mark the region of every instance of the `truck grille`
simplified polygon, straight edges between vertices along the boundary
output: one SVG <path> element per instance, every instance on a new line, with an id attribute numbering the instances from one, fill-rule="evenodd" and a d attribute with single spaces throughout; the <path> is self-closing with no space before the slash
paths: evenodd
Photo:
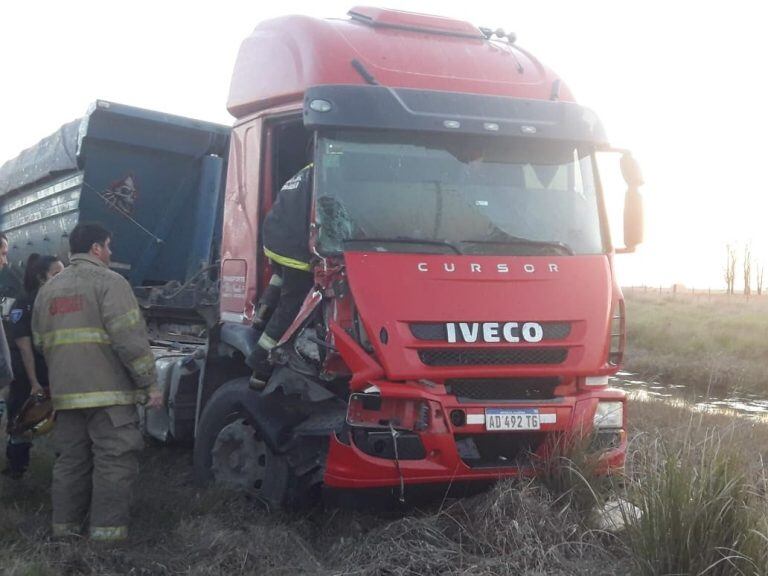
<path id="1" fill-rule="evenodd" d="M 561 383 L 559 378 L 488 378 L 484 379 L 450 379 L 446 381 L 446 388 L 449 393 L 461 398 L 473 400 L 543 400 L 555 398 L 554 390 Z"/>
<path id="2" fill-rule="evenodd" d="M 568 353 L 567 348 L 521 348 L 517 349 L 501 348 L 474 348 L 470 349 L 452 348 L 442 349 L 433 349 L 419 350 L 418 354 L 421 362 L 429 366 L 461 366 L 484 365 L 559 364 L 565 361 Z"/>
<path id="3" fill-rule="evenodd" d="M 413 323 L 409 325 L 411 333 L 416 339 L 424 341 L 447 341 L 447 336 L 445 323 Z M 571 323 L 567 322 L 548 322 L 546 323 L 540 323 L 543 330 L 543 340 L 562 340 L 568 337 L 571 331 Z M 522 326 L 523 322 L 518 323 Z"/>

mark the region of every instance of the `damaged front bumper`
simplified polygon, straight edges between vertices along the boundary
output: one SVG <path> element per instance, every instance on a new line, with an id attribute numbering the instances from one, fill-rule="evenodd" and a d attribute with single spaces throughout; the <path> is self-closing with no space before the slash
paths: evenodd
<path id="1" fill-rule="evenodd" d="M 471 403 L 415 383 L 397 383 L 378 381 L 371 383 L 378 394 L 355 395 L 351 398 L 345 428 L 331 436 L 324 478 L 325 486 L 332 489 L 370 489 L 426 484 L 446 484 L 489 481 L 518 476 L 533 476 L 556 456 L 567 455 L 572 450 L 584 450 L 594 464 L 593 472 L 600 476 L 623 469 L 627 445 L 626 434 L 623 426 L 606 429 L 595 429 L 593 422 L 599 401 L 625 404 L 624 392 L 608 389 L 583 391 L 577 394 L 544 401 L 528 401 Z M 514 413 L 520 418 L 513 429 L 495 428 L 500 418 Z"/>

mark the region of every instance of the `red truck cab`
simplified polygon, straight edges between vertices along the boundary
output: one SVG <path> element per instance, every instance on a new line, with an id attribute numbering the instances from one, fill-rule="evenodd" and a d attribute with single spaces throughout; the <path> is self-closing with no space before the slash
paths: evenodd
<path id="1" fill-rule="evenodd" d="M 221 275 L 221 347 L 237 349 L 246 357 L 255 303 L 270 278 L 270 265 L 261 248 L 260 225 L 284 182 L 310 161 L 314 162 L 311 234 L 315 287 L 273 356 L 280 368 L 264 391 L 247 390 L 243 379 L 203 394 L 209 399 L 198 424 L 196 463 L 212 477 L 258 486 L 274 501 L 284 505 L 321 485 L 333 489 L 385 489 L 405 498 L 412 487 L 488 480 L 535 472 L 534 462 L 564 438 L 588 437 L 603 472 L 622 467 L 626 449 L 624 393 L 608 388 L 609 377 L 620 368 L 624 344 L 624 302 L 613 272 L 613 253 L 596 155 L 609 146 L 597 115 L 577 104 L 562 80 L 509 38 L 452 19 L 356 6 L 347 19 L 325 20 L 293 15 L 261 23 L 241 45 L 227 106 L 237 120 L 232 134 L 224 211 Z M 639 172 L 626 155 L 628 250 L 640 241 Z"/>

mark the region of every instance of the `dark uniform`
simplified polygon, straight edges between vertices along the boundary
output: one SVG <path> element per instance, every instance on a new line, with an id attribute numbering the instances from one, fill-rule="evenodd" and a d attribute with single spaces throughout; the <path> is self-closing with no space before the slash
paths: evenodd
<path id="1" fill-rule="evenodd" d="M 276 273 L 269 283 L 280 290 L 279 300 L 259 340 L 252 364 L 257 372 L 264 371 L 268 353 L 278 342 L 297 315 L 302 303 L 313 285 L 313 276 L 310 269 L 309 232 L 313 165 L 309 164 L 283 185 L 274 204 L 263 222 L 263 244 L 265 253 L 275 265 Z"/>
<path id="2" fill-rule="evenodd" d="M 9 418 L 9 424 L 28 398 L 31 390 L 31 384 L 23 363 L 21 352 L 15 340 L 26 337 L 32 339 L 31 321 L 35 299 L 37 292 L 30 295 L 24 295 L 15 301 L 9 315 L 9 340 L 11 361 L 14 377 L 10 387 L 10 392 L 8 400 Z M 29 439 L 22 437 L 16 437 L 9 434 L 6 450 L 6 456 L 8 467 L 8 474 L 15 477 L 21 476 L 29 465 L 29 455 L 32 444 Z M 47 390 L 48 388 L 48 370 L 43 356 L 38 350 L 33 349 L 37 381 Z"/>

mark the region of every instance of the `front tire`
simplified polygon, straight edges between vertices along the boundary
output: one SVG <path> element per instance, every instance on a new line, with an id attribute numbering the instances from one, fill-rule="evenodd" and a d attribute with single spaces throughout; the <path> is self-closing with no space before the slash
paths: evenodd
<path id="1" fill-rule="evenodd" d="M 287 508 L 304 507 L 316 501 L 322 481 L 324 458 L 323 443 L 318 443 L 313 439 L 291 438 L 290 434 L 280 434 L 288 439 L 280 449 L 273 449 L 266 441 L 258 418 L 253 415 L 253 406 L 268 401 L 248 386 L 248 378 L 239 378 L 223 384 L 212 396 L 203 411 L 198 426 L 194 449 L 194 467 L 196 480 L 203 484 L 211 483 L 228 488 L 253 492 L 273 508 Z M 276 399 L 270 398 L 269 414 L 272 418 L 281 411 Z M 290 433 L 290 424 L 286 418 L 286 427 Z M 311 445 L 317 443 L 317 450 Z M 308 466 L 308 455 L 311 461 Z"/>

